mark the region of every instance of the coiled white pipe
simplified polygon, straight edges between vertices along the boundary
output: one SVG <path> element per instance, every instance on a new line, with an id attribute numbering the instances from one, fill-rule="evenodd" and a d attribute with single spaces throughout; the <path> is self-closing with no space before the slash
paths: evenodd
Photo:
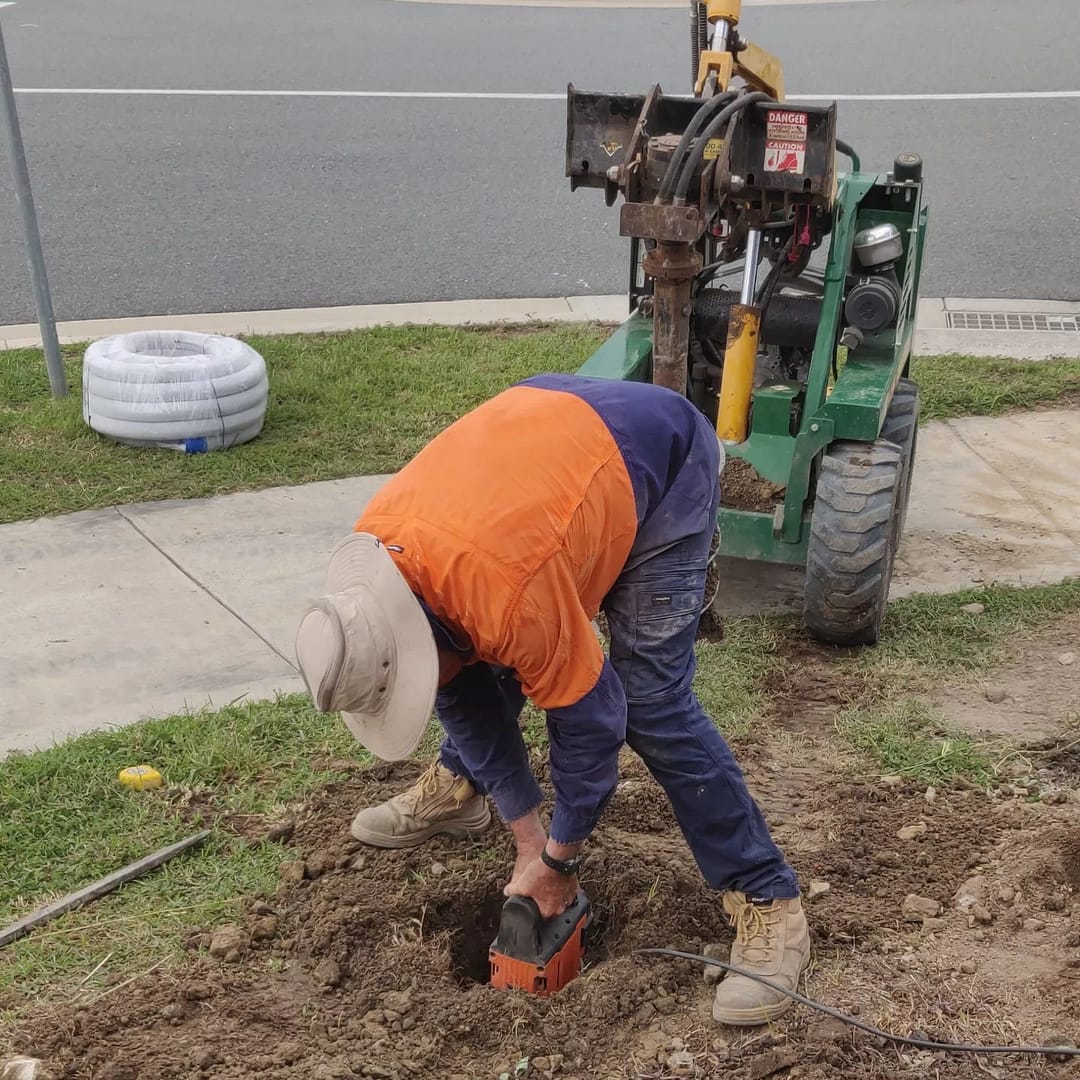
<path id="1" fill-rule="evenodd" d="M 92 344 L 85 353 L 83 372 L 83 416 L 86 423 L 102 435 L 130 445 L 164 447 L 192 453 L 228 448 L 254 439 L 263 427 L 268 399 L 268 380 L 264 359 L 251 347 L 233 338 L 183 331 L 143 331 L 109 337 Z"/>

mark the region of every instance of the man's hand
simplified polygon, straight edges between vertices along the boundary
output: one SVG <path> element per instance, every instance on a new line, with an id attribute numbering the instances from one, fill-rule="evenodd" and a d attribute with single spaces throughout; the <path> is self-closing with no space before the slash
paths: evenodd
<path id="1" fill-rule="evenodd" d="M 537 903 L 542 918 L 547 919 L 562 913 L 574 902 L 578 892 L 577 876 L 569 877 L 551 869 L 539 858 L 546 846 L 554 857 L 563 860 L 571 858 L 580 852 L 582 844 L 566 845 L 549 842 L 537 812 L 534 811 L 510 823 L 510 828 L 514 836 L 517 854 L 511 880 L 504 890 L 504 896 L 528 896 Z"/>
<path id="2" fill-rule="evenodd" d="M 511 882 L 512 886 L 534 860 L 538 860 L 547 842 L 547 836 L 536 811 L 533 811 L 523 817 L 510 823 L 510 828 L 515 838 L 516 858 Z"/>
<path id="3" fill-rule="evenodd" d="M 548 919 L 563 912 L 574 902 L 579 889 L 577 877 L 564 875 L 552 870 L 537 857 L 520 871 L 516 865 L 513 879 L 504 889 L 504 896 L 528 896 L 537 904 L 542 919 Z"/>

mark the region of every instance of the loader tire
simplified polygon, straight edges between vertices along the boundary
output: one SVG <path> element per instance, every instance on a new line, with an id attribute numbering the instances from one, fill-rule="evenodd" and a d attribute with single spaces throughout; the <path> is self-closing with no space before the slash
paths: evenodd
<path id="1" fill-rule="evenodd" d="M 898 545 L 902 542 L 911 490 L 913 472 L 917 448 L 920 405 L 918 384 L 909 379 L 902 378 L 898 382 L 880 433 L 880 438 L 898 445 L 904 456 L 899 506 Z"/>
<path id="2" fill-rule="evenodd" d="M 877 642 L 887 603 L 898 537 L 904 460 L 900 446 L 880 438 L 872 443 L 837 442 L 828 448 L 821 460 L 809 537 L 806 574 L 804 620 L 807 631 L 818 640 L 837 645 L 865 645 Z"/>

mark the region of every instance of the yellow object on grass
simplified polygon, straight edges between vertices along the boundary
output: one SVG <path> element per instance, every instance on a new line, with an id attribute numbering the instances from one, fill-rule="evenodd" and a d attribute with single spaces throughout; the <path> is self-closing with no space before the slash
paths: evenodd
<path id="1" fill-rule="evenodd" d="M 150 765 L 140 765 L 123 769 L 118 773 L 118 778 L 122 784 L 134 790 L 144 790 L 161 787 L 164 783 L 162 775 Z"/>

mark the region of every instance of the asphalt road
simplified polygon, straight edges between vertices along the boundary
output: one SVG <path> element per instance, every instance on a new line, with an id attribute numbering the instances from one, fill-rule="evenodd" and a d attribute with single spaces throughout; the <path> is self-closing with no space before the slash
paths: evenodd
<path id="1" fill-rule="evenodd" d="M 617 214 L 593 190 L 571 194 L 563 173 L 565 106 L 558 100 L 362 97 L 116 95 L 24 92 L 18 99 L 58 316 L 72 318 L 456 298 L 618 292 L 624 287 L 626 242 L 617 235 Z M 617 10 L 403 3 L 396 0 L 195 0 L 101 0 L 78 6 L 55 0 L 21 0 L 1 14 L 16 85 L 20 88 L 534 93 L 561 94 L 570 80 L 582 88 L 641 92 L 656 80 L 673 93 L 687 90 L 687 19 L 684 9 Z M 1080 299 L 1074 254 L 1080 211 L 1080 97 L 996 100 L 840 101 L 840 134 L 859 149 L 866 167 L 886 169 L 900 150 L 924 156 L 932 209 L 923 294 Z M 868 0 L 864 2 L 745 7 L 744 32 L 783 58 L 790 94 L 963 94 L 1080 90 L 1075 47 L 1075 0 Z M 0 323 L 32 321 L 33 309 L 14 200 L 8 187 L 0 208 Z"/>

